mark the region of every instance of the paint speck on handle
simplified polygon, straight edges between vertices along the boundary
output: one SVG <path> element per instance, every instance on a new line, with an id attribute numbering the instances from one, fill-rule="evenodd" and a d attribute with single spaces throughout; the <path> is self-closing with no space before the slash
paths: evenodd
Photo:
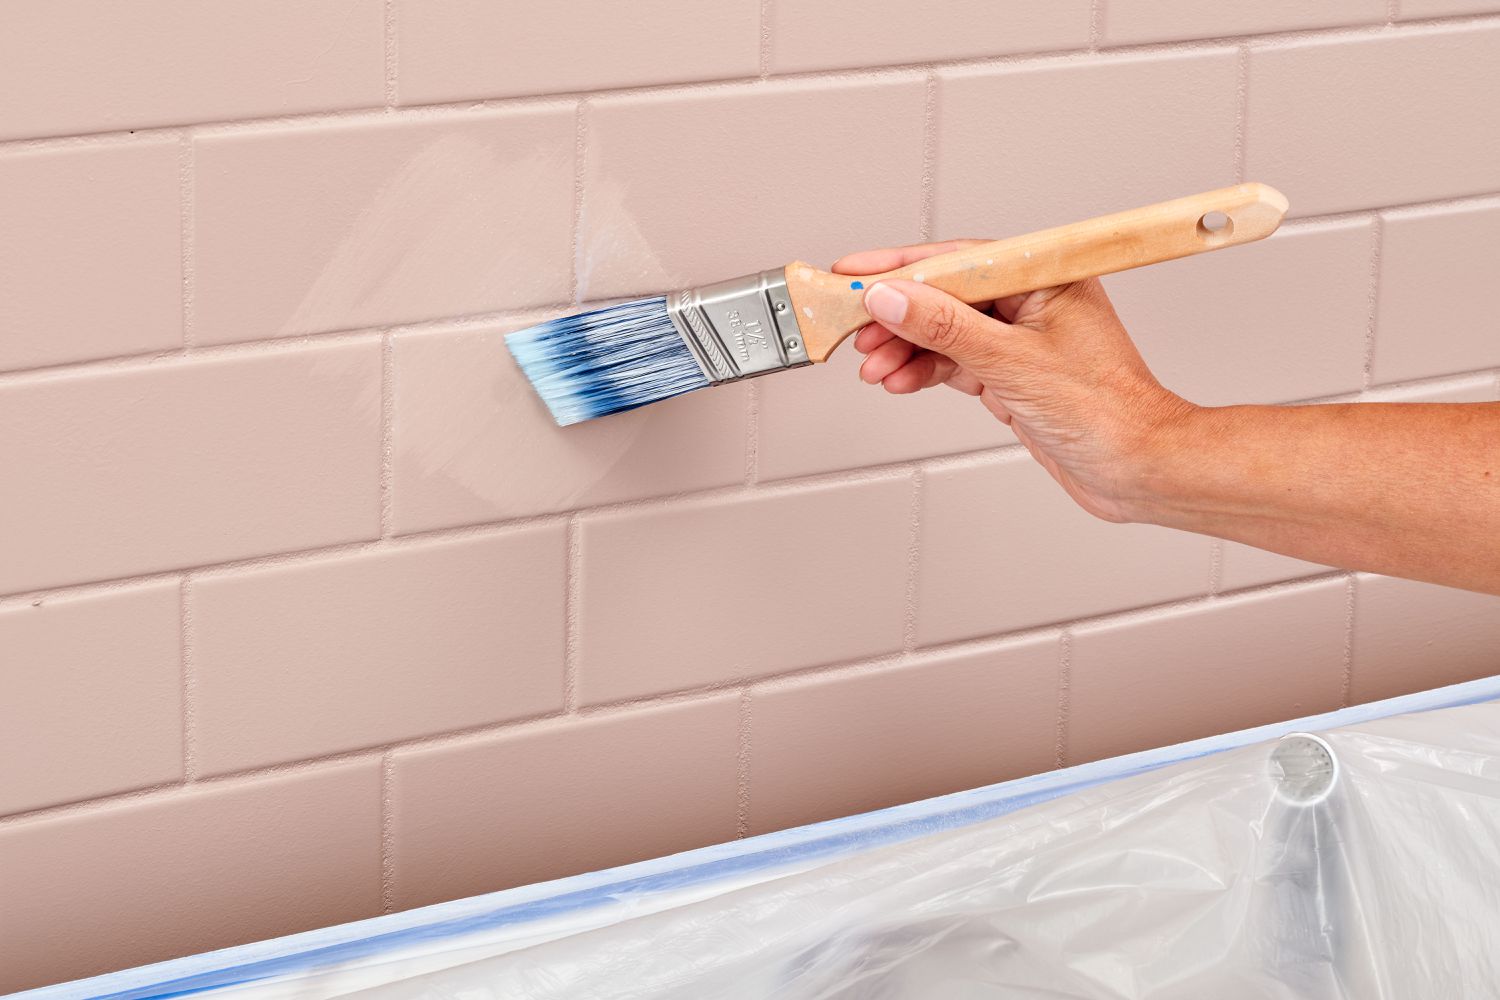
<path id="1" fill-rule="evenodd" d="M 924 282 L 924 274 L 920 273 L 913 274 L 913 280 L 918 283 Z"/>
<path id="2" fill-rule="evenodd" d="M 864 287 L 863 281 L 855 280 L 850 283 L 850 288 L 854 290 L 862 290 Z"/>
<path id="3" fill-rule="evenodd" d="M 814 312 L 810 306 L 803 306 L 801 311 L 810 320 L 814 318 Z"/>

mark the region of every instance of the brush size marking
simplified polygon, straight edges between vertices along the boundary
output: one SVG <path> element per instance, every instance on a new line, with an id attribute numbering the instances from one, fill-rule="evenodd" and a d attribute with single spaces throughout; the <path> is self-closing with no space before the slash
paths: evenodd
<path id="1" fill-rule="evenodd" d="M 767 345 L 767 338 L 759 319 L 744 320 L 739 310 L 732 310 L 726 316 L 730 332 L 741 359 L 748 362 L 752 345 L 759 352 L 763 352 Z"/>

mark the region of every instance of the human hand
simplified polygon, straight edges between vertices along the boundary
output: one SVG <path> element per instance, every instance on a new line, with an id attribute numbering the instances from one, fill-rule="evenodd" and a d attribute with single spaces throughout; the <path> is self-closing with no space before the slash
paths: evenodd
<path id="1" fill-rule="evenodd" d="M 933 287 L 906 279 L 876 282 L 865 294 L 865 309 L 876 320 L 856 333 L 853 346 L 865 355 L 860 378 L 897 395 L 945 385 L 974 396 L 998 419 L 1011 427 L 1020 442 L 1084 509 L 1099 517 L 1116 522 L 1142 520 L 1151 497 L 1155 458 L 1198 408 L 1163 387 L 1150 372 L 1110 304 L 1100 282 L 1092 279 L 970 306 Z M 836 274 L 875 275 L 982 241 L 958 241 L 852 254 L 832 265 Z"/>

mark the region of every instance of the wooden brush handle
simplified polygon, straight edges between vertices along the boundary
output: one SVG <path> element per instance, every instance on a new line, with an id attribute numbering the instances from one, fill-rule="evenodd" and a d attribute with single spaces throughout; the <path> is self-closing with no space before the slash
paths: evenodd
<path id="1" fill-rule="evenodd" d="M 1289 205 L 1285 197 L 1269 185 L 1247 183 L 942 254 L 883 274 L 864 276 L 836 275 L 799 262 L 786 267 L 788 288 L 811 360 L 824 361 L 844 338 L 870 321 L 863 308 L 863 289 L 885 278 L 905 278 L 925 282 L 969 303 L 985 302 L 1011 295 L 1256 241 L 1275 232 Z"/>

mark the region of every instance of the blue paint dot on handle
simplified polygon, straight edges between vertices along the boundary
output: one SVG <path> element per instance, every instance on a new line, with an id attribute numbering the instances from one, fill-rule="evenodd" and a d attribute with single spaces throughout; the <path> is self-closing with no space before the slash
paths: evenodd
<path id="1" fill-rule="evenodd" d="M 850 287 L 854 290 L 862 290 L 864 287 L 863 281 L 856 280 L 851 282 Z"/>

